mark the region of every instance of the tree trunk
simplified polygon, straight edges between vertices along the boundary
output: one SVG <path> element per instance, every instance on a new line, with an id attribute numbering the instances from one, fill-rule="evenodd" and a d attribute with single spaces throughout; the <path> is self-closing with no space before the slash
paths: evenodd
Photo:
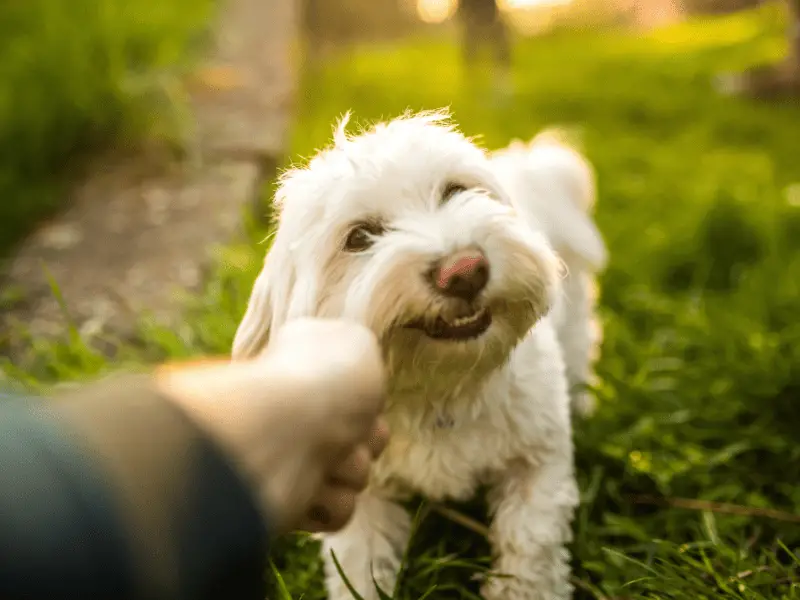
<path id="1" fill-rule="evenodd" d="M 800 0 L 788 0 L 790 9 L 789 26 L 789 55 L 788 60 L 795 78 L 800 80 Z"/>

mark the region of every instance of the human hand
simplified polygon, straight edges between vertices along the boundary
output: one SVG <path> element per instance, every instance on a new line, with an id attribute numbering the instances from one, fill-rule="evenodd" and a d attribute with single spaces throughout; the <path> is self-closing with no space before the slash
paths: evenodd
<path id="1" fill-rule="evenodd" d="M 299 528 L 312 531 L 334 531 L 344 526 L 352 515 L 358 493 L 367 485 L 370 464 L 388 442 L 388 427 L 380 416 L 385 395 L 385 374 L 377 340 L 368 329 L 344 321 L 301 319 L 289 322 L 275 333 L 262 354 L 253 360 L 238 362 L 209 362 L 193 366 L 165 367 L 157 372 L 158 385 L 212 436 L 228 452 L 252 486 L 275 534 Z"/>

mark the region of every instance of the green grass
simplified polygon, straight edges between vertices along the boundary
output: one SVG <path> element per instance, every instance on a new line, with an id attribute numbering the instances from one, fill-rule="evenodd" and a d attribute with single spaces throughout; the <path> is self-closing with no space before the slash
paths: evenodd
<path id="1" fill-rule="evenodd" d="M 602 315 L 606 331 L 598 390 L 602 408 L 593 420 L 576 424 L 577 457 L 583 504 L 575 521 L 574 564 L 579 598 L 714 600 L 783 600 L 800 598 L 800 524 L 774 518 L 640 504 L 636 496 L 735 504 L 800 514 L 800 187 L 800 106 L 770 105 L 716 97 L 708 81 L 714 72 L 779 57 L 784 50 L 781 25 L 766 13 L 750 13 L 720 20 L 690 23 L 638 38 L 623 35 L 559 33 L 518 43 L 515 69 L 518 94 L 509 105 L 498 108 L 486 88 L 462 83 L 457 50 L 448 40 L 416 40 L 400 46 L 361 49 L 330 64 L 304 82 L 291 154 L 305 157 L 329 140 L 332 120 L 351 107 L 358 118 L 369 120 L 413 109 L 450 105 L 467 134 L 483 134 L 486 146 L 497 147 L 552 123 L 580 126 L 586 150 L 598 169 L 600 189 L 598 221 L 611 249 L 611 266 L 603 277 Z M 265 246 L 244 245 L 226 249 L 204 295 L 193 300 L 183 331 L 168 331 L 145 325 L 142 346 L 124 349 L 113 365 L 94 355 L 76 339 L 52 346 L 33 339 L 30 356 L 5 371 L 12 377 L 34 385 L 89 376 L 119 365 L 228 350 Z M 423 510 L 396 598 L 473 598 L 477 588 L 470 575 L 486 567 L 488 547 L 478 534 Z M 323 598 L 317 545 L 301 535 L 278 541 L 273 554 L 275 598 Z M 460 509 L 483 520 L 480 503 Z"/>
<path id="2" fill-rule="evenodd" d="M 154 104 L 164 105 L 177 72 L 186 67 L 187 60 L 208 23 L 212 0 L 170 0 L 162 3 L 151 0 L 71 0 L 65 3 L 52 0 L 27 0 L 23 2 L 5 2 L 0 5 L 0 167 L 0 256 L 4 255 L 36 222 L 65 204 L 65 164 L 74 168 L 86 153 L 120 138 L 132 142 L 146 133 L 154 133 Z"/>

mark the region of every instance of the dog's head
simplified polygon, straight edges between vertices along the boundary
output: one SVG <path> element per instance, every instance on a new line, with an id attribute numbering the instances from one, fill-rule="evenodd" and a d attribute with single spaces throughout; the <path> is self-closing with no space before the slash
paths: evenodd
<path id="1" fill-rule="evenodd" d="M 290 319 L 302 316 L 344 317 L 367 325 L 380 337 L 392 375 L 413 371 L 417 379 L 440 376 L 437 370 L 488 370 L 504 362 L 513 347 L 551 307 L 559 288 L 560 263 L 544 237 L 515 216 L 508 197 L 493 175 L 486 154 L 451 125 L 445 112 L 411 115 L 378 125 L 355 137 L 345 133 L 346 118 L 338 125 L 332 146 L 316 155 L 306 167 L 291 170 L 283 175 L 275 198 L 280 217 L 277 231 L 233 344 L 234 359 L 255 355 L 266 344 L 270 331 Z"/>

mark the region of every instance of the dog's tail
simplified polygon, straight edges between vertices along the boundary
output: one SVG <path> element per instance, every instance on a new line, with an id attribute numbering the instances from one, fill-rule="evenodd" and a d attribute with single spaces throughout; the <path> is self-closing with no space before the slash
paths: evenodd
<path id="1" fill-rule="evenodd" d="M 578 148 L 578 144 L 566 130 L 552 128 L 544 130 L 535 136 L 529 143 L 528 147 L 531 160 L 542 169 L 547 169 L 551 172 L 552 176 L 560 179 L 569 191 L 569 199 L 589 215 L 595 206 L 597 197 L 595 172 L 591 164 Z"/>
<path id="2" fill-rule="evenodd" d="M 595 272 L 601 271 L 607 263 L 607 250 L 601 234 L 594 222 L 592 214 L 596 203 L 596 183 L 594 169 L 586 157 L 581 153 L 563 130 L 549 129 L 538 134 L 529 143 L 513 142 L 505 152 L 515 157 L 512 177 L 516 180 L 515 204 L 536 221 L 537 225 L 544 228 L 553 246 L 572 264 L 576 258 L 585 268 Z"/>

